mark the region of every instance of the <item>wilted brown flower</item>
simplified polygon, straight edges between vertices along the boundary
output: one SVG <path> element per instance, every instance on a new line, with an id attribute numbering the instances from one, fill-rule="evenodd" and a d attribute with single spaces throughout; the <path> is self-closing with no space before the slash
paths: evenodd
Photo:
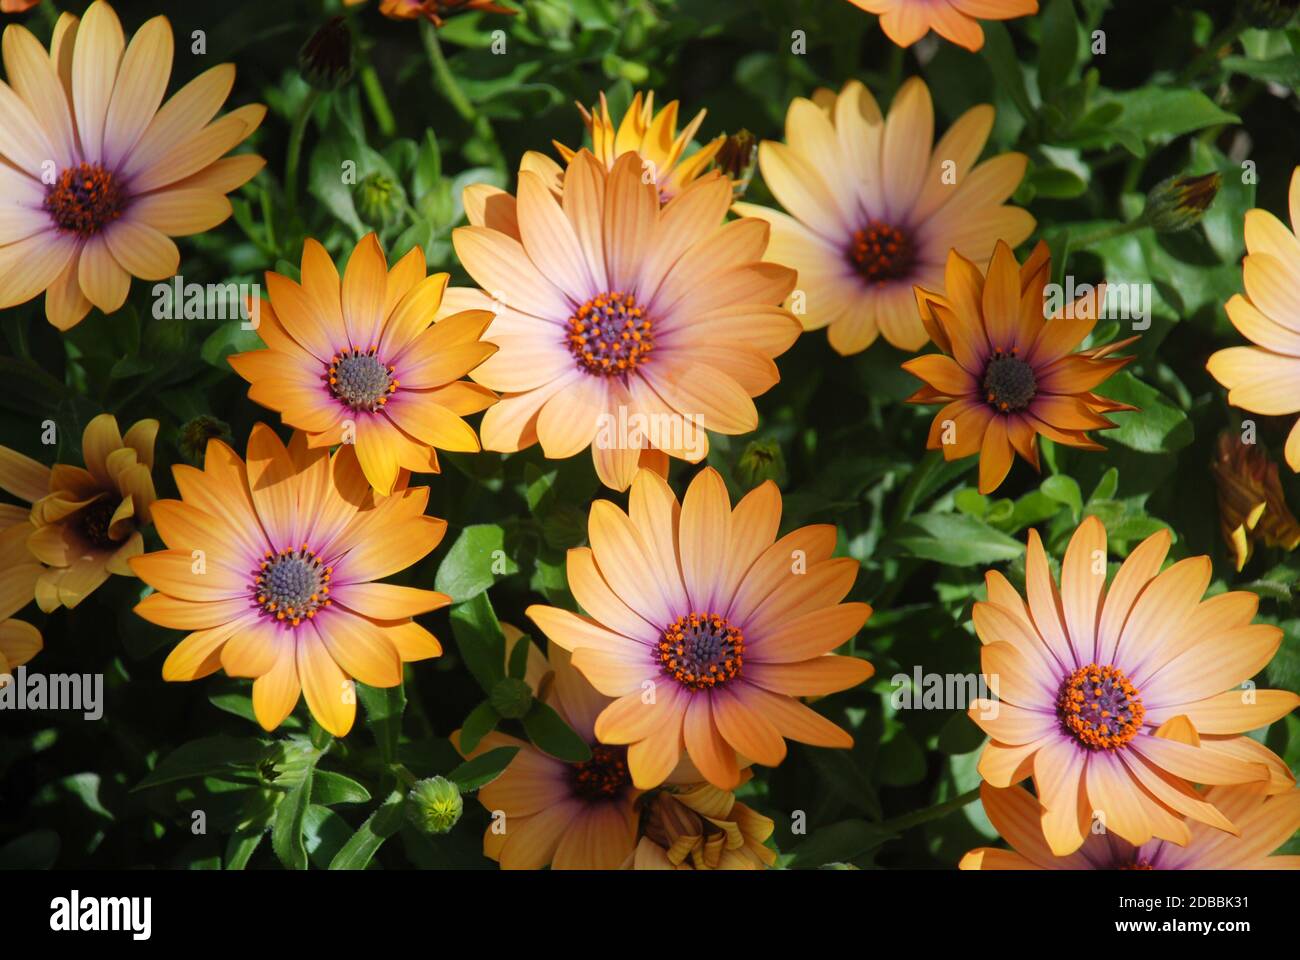
<path id="1" fill-rule="evenodd" d="M 771 866 L 776 857 L 775 851 L 763 844 L 774 830 L 774 822 L 736 800 L 734 794 L 705 783 L 660 791 L 647 801 L 637 848 L 624 865 L 625 869 L 761 870 Z"/>
<path id="2" fill-rule="evenodd" d="M 1261 445 L 1244 443 L 1231 431 L 1224 431 L 1218 438 L 1216 458 L 1212 468 L 1217 484 L 1221 531 L 1239 571 L 1245 567 L 1257 542 L 1291 551 L 1300 543 L 1300 526 L 1288 507 L 1280 484 L 1278 468 Z"/>

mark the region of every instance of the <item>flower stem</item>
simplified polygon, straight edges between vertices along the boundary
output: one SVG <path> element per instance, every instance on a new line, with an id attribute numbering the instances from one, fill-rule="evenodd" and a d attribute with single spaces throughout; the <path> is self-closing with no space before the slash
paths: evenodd
<path id="1" fill-rule="evenodd" d="M 979 798 L 980 788 L 976 787 L 951 799 L 925 809 L 884 821 L 879 826 L 883 829 L 898 833 L 919 825 L 936 820 L 964 807 Z"/>
<path id="2" fill-rule="evenodd" d="M 1071 250 L 1076 250 L 1086 247 L 1136 231 L 1147 225 L 1144 217 L 1140 216 L 1130 221 L 1103 227 L 1078 237 L 1072 237 L 1070 241 Z"/>
<path id="3" fill-rule="evenodd" d="M 1198 76 L 1217 61 L 1219 52 L 1225 47 L 1233 43 L 1245 29 L 1247 24 L 1239 15 L 1235 17 L 1215 35 L 1197 57 L 1193 59 L 1179 75 L 1178 80 L 1180 84 L 1186 84 Z"/>
<path id="4" fill-rule="evenodd" d="M 914 511 L 925 484 L 938 467 L 944 462 L 940 451 L 932 450 L 927 452 L 918 465 L 913 469 L 904 486 L 893 519 L 893 526 L 896 527 L 908 520 Z"/>
<path id="5" fill-rule="evenodd" d="M 360 77 L 362 86 L 380 131 L 385 136 L 392 136 L 396 131 L 396 122 L 378 75 L 372 64 L 366 63 L 362 68 Z"/>
<path id="6" fill-rule="evenodd" d="M 302 145 L 307 125 L 320 95 L 317 89 L 311 88 L 294 119 L 289 138 L 284 184 L 287 203 L 291 214 L 297 211 L 298 179 Z"/>
<path id="7" fill-rule="evenodd" d="M 479 118 L 476 109 L 461 89 L 447 63 L 437 36 L 437 29 L 430 21 L 422 19 L 420 23 L 421 36 L 437 82 L 437 86 L 459 115 L 468 123 L 475 126 Z"/>

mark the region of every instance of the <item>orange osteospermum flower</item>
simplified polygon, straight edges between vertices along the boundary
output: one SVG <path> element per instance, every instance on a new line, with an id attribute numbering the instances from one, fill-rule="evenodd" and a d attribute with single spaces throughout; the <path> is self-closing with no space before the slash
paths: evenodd
<path id="1" fill-rule="evenodd" d="M 642 179 L 640 157 L 624 153 L 610 171 L 585 149 L 572 158 L 559 183 L 542 175 L 536 157 L 520 168 L 518 199 L 493 188 L 468 188 L 464 203 L 472 226 L 456 229 L 452 239 L 463 266 L 484 292 L 448 292 L 454 308 L 478 305 L 497 314 L 485 337 L 501 349 L 470 376 L 505 396 L 485 414 L 480 431 L 486 449 L 511 453 L 539 442 L 547 458 L 569 458 L 590 446 L 598 475 L 608 487 L 626 490 L 641 462 L 666 470 L 666 455 L 697 462 L 707 454 L 707 430 L 733 435 L 755 430 L 758 417 L 753 400 L 780 380 L 773 358 L 788 349 L 800 332 L 796 319 L 778 305 L 794 287 L 794 270 L 763 260 L 770 231 L 764 222 L 750 218 L 722 224 L 732 195 L 728 181 L 714 173 L 697 180 L 662 208 L 655 186 Z"/>
<path id="2" fill-rule="evenodd" d="M 864 11 L 880 15 L 882 31 L 898 46 L 907 47 L 917 42 L 931 29 L 946 39 L 972 51 L 978 51 L 983 45 L 985 37 L 977 19 L 1004 20 L 1035 14 L 1039 9 L 1037 0 L 849 0 Z"/>
<path id="3" fill-rule="evenodd" d="M 968 852 L 958 866 L 965 870 L 1139 870 L 1300 869 L 1300 855 L 1269 855 L 1300 829 L 1300 789 L 1272 795 L 1254 785 L 1210 787 L 1201 794 L 1203 800 L 1217 808 L 1239 828 L 1240 836 L 1220 831 L 1199 822 L 1188 822 L 1189 840 L 1184 847 L 1157 838 L 1138 846 L 1107 833 L 1090 833 L 1076 852 L 1062 857 L 1054 856 L 1043 832 L 1038 801 L 1021 786 L 999 789 L 983 783 L 980 791 L 984 809 L 1000 835 L 1011 845 L 1011 850 L 983 847 Z"/>
<path id="4" fill-rule="evenodd" d="M 1262 415 L 1285 415 L 1300 412 L 1300 304 L 1294 294 L 1300 271 L 1300 239 L 1294 230 L 1300 229 L 1300 167 L 1295 168 L 1290 184 L 1289 205 L 1292 230 L 1264 209 L 1252 209 L 1245 214 L 1245 242 L 1248 253 L 1243 262 L 1243 280 L 1247 296 L 1235 295 L 1226 304 L 1227 315 L 1235 327 L 1254 346 L 1222 349 L 1210 356 L 1206 369 L 1229 391 L 1228 403 Z M 1285 459 L 1292 470 L 1300 473 L 1300 421 L 1296 422 L 1285 444 Z"/>
<path id="5" fill-rule="evenodd" d="M 271 304 L 261 304 L 258 330 L 268 349 L 230 356 L 230 365 L 251 384 L 249 398 L 280 413 L 285 424 L 306 431 L 311 446 L 329 446 L 342 442 L 355 444 L 359 463 L 372 487 L 383 496 L 392 492 L 402 468 L 415 472 L 439 472 L 436 448 L 473 453 L 481 448 L 473 429 L 460 417 L 483 410 L 497 399 L 491 391 L 459 378 L 497 350 L 478 339 L 493 317 L 487 311 L 466 311 L 433 323 L 449 276 L 444 273 L 426 277 L 423 251 L 416 246 L 390 270 L 373 232 L 356 244 L 342 281 L 328 253 L 313 239 L 306 240 L 301 264 L 302 285 L 271 271 L 266 275 Z"/>
<path id="6" fill-rule="evenodd" d="M 643 94 L 638 90 L 620 122 L 616 124 L 610 114 L 605 94 L 601 92 L 599 106 L 588 111 L 581 103 L 577 105 L 592 141 L 592 154 L 611 171 L 617 159 L 627 152 L 636 153 L 643 161 L 646 171 L 658 186 L 661 201 L 668 202 L 707 170 L 726 141 L 726 136 L 718 136 L 688 157 L 683 155 L 708 113 L 702 109 L 678 134 L 677 129 L 679 101 L 671 101 L 656 114 L 654 110 L 654 91 Z M 578 152 L 557 141 L 552 142 L 567 165 Z"/>
<path id="7" fill-rule="evenodd" d="M 530 642 L 527 682 L 592 748 L 592 758 L 580 764 L 551 757 L 533 745 L 503 733 L 491 731 L 466 756 L 471 758 L 498 747 L 515 747 L 519 750 L 501 775 L 479 791 L 478 797 L 485 809 L 504 813 L 504 822 L 495 820 L 484 833 L 484 855 L 498 862 L 503 869 L 539 869 L 548 865 L 553 869 L 617 869 L 632 855 L 636 839 L 638 819 L 635 802 L 642 793 L 631 784 L 625 746 L 599 744 L 593 731 L 598 714 L 612 701 L 602 695 L 572 666 L 570 652 L 552 644 L 545 658 Z M 502 624 L 507 640 L 507 657 L 521 635 L 517 628 Z M 460 734 L 457 730 L 452 739 L 459 750 Z"/>
<path id="8" fill-rule="evenodd" d="M 266 113 L 262 105 L 243 106 L 210 123 L 230 92 L 236 70 L 229 64 L 215 66 L 194 79 L 160 107 L 172 65 L 173 43 L 170 22 L 161 15 L 146 22 L 127 46 L 119 19 L 108 3 L 96 0 L 81 20 L 66 12 L 58 20 L 49 53 L 23 25 L 10 25 L 4 32 L 3 53 L 9 85 L 0 84 L 0 189 L 8 204 L 0 231 L 0 308 L 24 303 L 44 291 L 46 318 L 62 331 L 80 322 L 94 305 L 107 314 L 122 307 L 133 276 L 156 281 L 175 274 L 180 254 L 171 239 L 214 228 L 232 213 L 226 194 L 255 176 L 265 162 L 255 155 L 223 156 L 253 133 Z"/>
<path id="9" fill-rule="evenodd" d="M 646 790 L 664 783 L 684 753 L 710 784 L 728 791 L 741 782 L 740 758 L 773 767 L 785 759 L 786 738 L 825 747 L 851 747 L 851 736 L 797 699 L 845 690 L 869 678 L 874 670 L 864 659 L 829 654 L 859 631 L 872 611 L 865 603 L 840 603 L 855 581 L 860 564 L 850 558 L 831 559 L 837 529 L 829 525 L 804 527 L 776 540 L 781 512 L 780 492 L 770 480 L 749 493 L 732 510 L 726 486 L 716 471 L 709 467 L 696 474 L 681 505 L 660 475 L 642 469 L 631 486 L 628 514 L 604 499 L 592 504 L 589 523 L 590 548 L 570 549 L 566 563 L 570 588 L 587 616 L 536 604 L 526 613 L 555 644 L 574 651 L 573 663 L 602 693 L 617 698 L 599 717 L 594 730 L 603 744 L 626 744 L 633 783 Z"/>
<path id="10" fill-rule="evenodd" d="M 972 720 L 991 737 L 979 761 L 979 773 L 994 787 L 1007 787 L 1032 774 L 1041 811 L 1041 827 L 1052 852 L 1061 857 L 1079 849 L 1099 817 L 1106 830 L 1139 847 L 1156 837 L 1186 846 L 1191 838 L 1185 818 L 1237 835 L 1240 826 L 1191 785 L 1257 783 L 1271 794 L 1291 789 L 1295 781 L 1285 764 L 1257 741 L 1239 734 L 1266 726 L 1300 705 L 1297 694 L 1279 690 L 1257 690 L 1248 682 L 1274 657 L 1283 636 L 1278 627 L 1252 623 L 1259 599 L 1249 592 L 1229 592 L 1201 601 L 1213 573 L 1208 556 L 1185 559 L 1160 572 L 1172 538 L 1167 529 L 1151 536 L 1131 552 L 1107 589 L 1105 526 L 1090 516 L 1076 530 L 1064 555 L 1059 591 L 1037 532 L 1029 532 L 1025 579 L 1028 604 L 998 571 L 986 573 L 988 601 L 975 603 L 972 618 L 980 640 L 982 671 L 999 700 L 978 700 L 969 711 Z"/>
<path id="11" fill-rule="evenodd" d="M 148 525 L 155 491 L 151 475 L 158 421 L 149 419 L 136 422 L 123 437 L 112 414 L 100 414 L 90 421 L 83 432 L 82 453 L 86 468 L 59 463 L 50 468 L 14 451 L 0 446 L 0 487 L 32 505 L 22 522 L 4 524 L 0 534 L 7 538 L 24 536 L 25 547 L 33 560 L 44 564 L 35 583 L 35 597 L 42 611 L 50 612 L 61 606 L 74 608 L 113 574 L 132 576 L 127 560 L 143 551 L 142 528 Z"/>
<path id="12" fill-rule="evenodd" d="M 955 251 L 948 257 L 944 296 L 917 288 L 916 295 L 923 321 L 942 353 L 923 355 L 901 365 L 927 384 L 907 400 L 911 403 L 947 403 L 934 418 L 926 448 L 941 449 L 947 461 L 979 453 L 979 493 L 992 493 L 1007 476 L 1016 453 L 1038 470 L 1038 436 L 1083 449 L 1103 449 L 1087 436 L 1088 431 L 1116 426 L 1102 414 L 1135 409 L 1090 392 L 1133 359 L 1109 356 L 1137 338 L 1082 352 L 1073 352 L 1094 328 L 1105 296 L 1102 287 L 1057 311 L 1049 321 L 1044 322 L 1044 290 L 1051 271 L 1047 246 L 1041 242 L 1021 268 L 1007 244 L 998 242 L 986 278 L 975 265 Z"/>
<path id="13" fill-rule="evenodd" d="M 220 440 L 209 441 L 203 470 L 179 464 L 172 469 L 182 499 L 155 502 L 154 521 L 167 549 L 131 559 L 132 570 L 155 590 L 135 607 L 135 613 L 160 626 L 192 631 L 169 655 L 163 667 L 164 680 L 193 681 L 222 669 L 230 676 L 253 678 L 253 706 L 259 723 L 268 731 L 279 726 L 304 694 L 313 717 L 328 732 L 341 737 L 350 730 L 356 713 L 353 678 L 373 687 L 394 687 L 402 681 L 402 663 L 438 656 L 442 650 L 437 640 L 411 617 L 448 604 L 449 598 L 433 591 L 375 582 L 415 564 L 435 548 L 446 530 L 446 521 L 424 515 L 428 488 L 403 489 L 376 502 L 350 444 L 335 452 L 309 447 L 303 434 L 296 433 L 287 449 L 268 426 L 258 423 L 249 436 L 246 462 Z"/>
<path id="14" fill-rule="evenodd" d="M 895 347 L 914 352 L 927 342 L 927 331 L 917 314 L 914 285 L 942 290 L 945 261 L 951 249 L 983 264 L 999 239 L 1016 246 L 1030 236 L 1036 221 L 1026 210 L 1004 204 L 1024 177 L 1027 156 L 1009 152 L 976 164 L 994 123 L 994 109 L 986 104 L 969 109 L 935 145 L 933 103 L 924 81 L 913 77 L 900 87 L 885 118 L 869 90 L 857 81 L 847 82 L 838 96 L 827 89 L 792 101 L 787 114 L 785 142 L 764 141 L 759 147 L 759 165 L 766 183 L 786 214 L 748 203 L 736 203 L 736 212 L 770 221 L 773 231 L 769 256 L 798 270 L 803 327 L 810 330 L 826 327 L 831 346 L 845 356 L 866 349 L 880 333 Z"/>

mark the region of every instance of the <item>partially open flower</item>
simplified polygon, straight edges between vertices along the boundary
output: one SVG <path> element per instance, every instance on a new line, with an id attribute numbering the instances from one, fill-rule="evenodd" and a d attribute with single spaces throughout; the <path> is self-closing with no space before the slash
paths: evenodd
<path id="1" fill-rule="evenodd" d="M 670 200 L 711 167 L 728 138 L 718 136 L 687 157 L 686 151 L 708 112 L 702 109 L 678 134 L 677 127 L 679 103 L 673 100 L 656 113 L 654 109 L 654 91 L 643 94 L 638 91 L 620 121 L 616 122 L 611 116 L 605 94 L 601 93 L 599 106 L 588 110 L 580 103 L 578 107 L 591 138 L 593 155 L 610 171 L 617 159 L 627 152 L 636 152 L 642 163 L 642 174 L 658 186 L 661 203 Z M 578 152 L 556 141 L 552 142 L 567 165 Z M 732 182 L 738 178 L 724 170 Z"/>
<path id="2" fill-rule="evenodd" d="M 143 551 L 142 529 L 151 522 L 150 512 L 155 496 L 152 474 L 154 442 L 159 425 L 157 420 L 141 420 L 122 435 L 112 414 L 101 414 L 86 425 L 81 446 L 85 468 L 59 463 L 50 470 L 14 452 L 3 449 L 3 459 L 10 464 L 22 462 L 29 480 L 19 489 L 4 484 L 12 493 L 32 501 L 30 520 L 33 529 L 25 542 L 33 557 L 50 568 L 40 574 L 35 587 L 37 603 L 46 613 L 62 606 L 74 608 L 113 574 L 132 576 L 127 560 Z M 46 479 L 44 493 L 36 482 L 42 471 Z"/>
<path id="3" fill-rule="evenodd" d="M 323 91 L 332 91 L 343 85 L 351 77 L 354 65 L 351 32 L 344 17 L 335 17 L 317 30 L 302 47 L 299 54 L 299 70 L 304 79 L 312 86 Z"/>
<path id="4" fill-rule="evenodd" d="M 29 517 L 29 510 L 19 505 L 0 504 L 0 677 L 27 662 L 43 647 L 40 632 L 29 623 L 9 618 L 33 600 L 36 581 L 45 569 L 28 550 L 26 542 L 33 529 Z M 34 460 L 0 447 L 0 488 L 24 499 L 40 495 L 48 486 L 48 471 Z"/>
<path id="5" fill-rule="evenodd" d="M 705 783 L 677 789 L 666 789 L 657 793 L 645 804 L 640 837 L 635 852 L 624 866 L 628 869 L 762 870 L 775 863 L 776 852 L 764 843 L 774 830 L 773 821 L 737 801 L 734 794 Z"/>
<path id="6" fill-rule="evenodd" d="M 1280 483 L 1278 467 L 1260 445 L 1243 443 L 1233 432 L 1225 431 L 1218 438 L 1217 457 L 1211 468 L 1217 484 L 1221 531 L 1238 570 L 1242 570 L 1250 558 L 1256 543 L 1262 542 L 1267 546 L 1293 550 L 1300 542 L 1300 526 L 1288 506 Z"/>

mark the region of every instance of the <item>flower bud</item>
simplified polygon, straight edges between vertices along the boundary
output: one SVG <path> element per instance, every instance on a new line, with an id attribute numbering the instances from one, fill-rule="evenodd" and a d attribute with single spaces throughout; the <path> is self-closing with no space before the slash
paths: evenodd
<path id="1" fill-rule="evenodd" d="M 349 80 L 353 71 L 353 54 L 351 33 L 344 17 L 335 17 L 316 31 L 301 48 L 299 55 L 299 69 L 302 76 L 312 87 L 325 92 L 336 90 Z"/>
<path id="2" fill-rule="evenodd" d="M 190 464 L 201 465 L 204 461 L 209 440 L 218 439 L 231 442 L 230 426 L 220 419 L 206 415 L 200 415 L 188 421 L 181 427 L 179 445 L 182 454 Z"/>
<path id="3" fill-rule="evenodd" d="M 1144 221 L 1159 233 L 1170 233 L 1187 229 L 1199 222 L 1216 197 L 1222 183 L 1220 173 L 1214 173 L 1196 176 L 1181 176 L 1169 178 L 1157 184 L 1148 195 L 1143 215 Z"/>
<path id="4" fill-rule="evenodd" d="M 524 680 L 513 678 L 504 678 L 495 684 L 489 694 L 489 702 L 493 709 L 501 716 L 508 719 L 520 719 L 528 713 L 532 706 L 534 696 L 532 690 Z"/>
<path id="5" fill-rule="evenodd" d="M 754 487 L 769 479 L 779 483 L 785 473 L 785 462 L 780 446 L 774 439 L 762 439 L 749 442 L 742 454 L 737 465 L 737 478 L 745 487 Z"/>
<path id="6" fill-rule="evenodd" d="M 418 781 L 407 794 L 407 816 L 412 823 L 427 834 L 444 834 L 450 831 L 462 816 L 463 803 L 458 784 L 442 776 L 435 777 Z"/>
<path id="7" fill-rule="evenodd" d="M 747 129 L 742 129 L 736 133 L 728 136 L 721 147 L 716 157 L 716 163 L 721 172 L 733 182 L 733 194 L 738 197 L 743 196 L 752 178 L 757 154 L 757 140 Z"/>
<path id="8" fill-rule="evenodd" d="M 361 180 L 354 188 L 354 197 L 358 213 L 366 224 L 382 227 L 395 223 L 401 217 L 405 207 L 404 191 L 398 182 L 381 173 L 372 173 Z"/>

